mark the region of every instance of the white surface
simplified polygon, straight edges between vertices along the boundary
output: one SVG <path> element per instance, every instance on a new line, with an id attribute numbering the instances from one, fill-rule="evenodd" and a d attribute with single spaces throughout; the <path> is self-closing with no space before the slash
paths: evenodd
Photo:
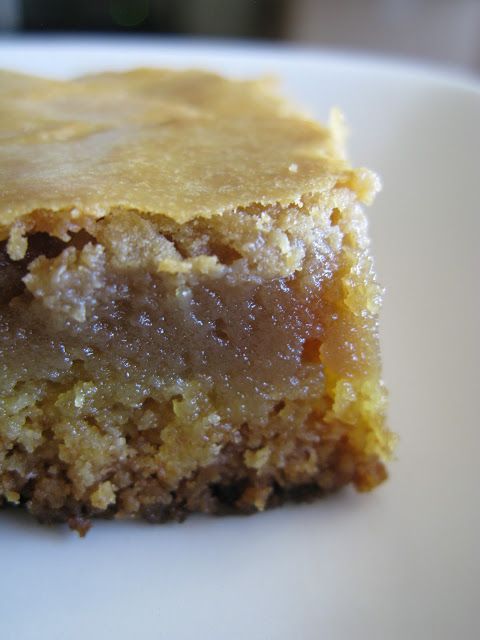
<path id="1" fill-rule="evenodd" d="M 141 64 L 209 67 L 233 74 L 279 73 L 286 82 L 286 92 L 324 119 L 333 104 L 343 107 L 352 129 L 351 148 L 354 161 L 376 168 L 383 176 L 384 190 L 371 211 L 371 227 L 379 274 L 388 291 L 382 317 L 382 334 L 386 381 L 391 391 L 390 423 L 401 436 L 397 462 L 391 465 L 391 481 L 369 496 L 348 492 L 311 505 L 289 507 L 248 518 L 192 518 L 185 523 L 157 527 L 140 523 L 97 523 L 84 541 L 62 528 L 42 528 L 23 515 L 0 514 L 0 634 L 1 640 L 123 638 L 269 640 L 300 638 L 304 640 L 357 639 L 380 640 L 476 638 L 479 630 L 478 610 L 480 587 L 479 433 L 479 254 L 480 218 L 478 214 L 480 127 L 480 91 L 472 81 L 393 63 L 292 50 L 181 43 L 78 44 L 4 41 L 0 47 L 0 65 L 53 75 Z"/>

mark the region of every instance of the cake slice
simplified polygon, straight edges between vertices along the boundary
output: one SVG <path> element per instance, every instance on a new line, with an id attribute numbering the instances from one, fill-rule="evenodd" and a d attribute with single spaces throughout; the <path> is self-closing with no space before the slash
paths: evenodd
<path id="1" fill-rule="evenodd" d="M 189 512 L 260 511 L 286 499 L 322 495 L 352 482 L 359 491 L 370 490 L 387 477 L 383 462 L 391 452 L 392 436 L 384 426 L 385 392 L 382 385 L 376 321 L 382 294 L 375 279 L 362 204 L 371 202 L 379 183 L 367 169 L 352 169 L 343 156 L 341 126 L 322 127 L 287 104 L 267 81 L 232 81 L 207 72 L 144 69 L 57 81 L 2 72 L 0 127 L 0 502 L 25 505 L 40 521 L 66 521 L 83 533 L 92 517 L 142 517 L 152 521 L 179 519 Z"/>

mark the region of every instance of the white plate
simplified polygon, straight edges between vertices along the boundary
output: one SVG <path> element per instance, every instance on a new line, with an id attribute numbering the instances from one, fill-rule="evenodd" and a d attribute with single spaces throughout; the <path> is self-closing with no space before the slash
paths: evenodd
<path id="1" fill-rule="evenodd" d="M 273 71 L 284 79 L 286 92 L 324 119 L 331 105 L 339 105 L 346 113 L 352 130 L 351 149 L 354 161 L 379 170 L 385 187 L 371 212 L 371 227 L 379 274 L 388 291 L 381 321 L 386 381 L 391 390 L 390 423 L 402 437 L 389 482 L 371 495 L 357 495 L 350 491 L 312 505 L 292 506 L 250 517 L 211 518 L 195 516 L 185 523 L 158 527 L 140 523 L 97 523 L 84 541 L 62 528 L 42 528 L 23 515 L 0 514 L 0 635 L 2 640 L 111 638 L 220 639 L 444 639 L 477 637 L 480 584 L 479 433 L 479 275 L 480 91 L 476 82 L 428 70 L 370 59 L 281 48 L 152 40 L 130 41 L 4 40 L 0 47 L 0 66 L 58 76 L 100 69 L 148 65 L 199 66 L 247 76 Z"/>

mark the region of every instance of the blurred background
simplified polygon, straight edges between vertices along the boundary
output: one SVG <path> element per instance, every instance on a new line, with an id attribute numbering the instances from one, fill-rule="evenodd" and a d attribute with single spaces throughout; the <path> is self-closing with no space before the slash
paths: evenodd
<path id="1" fill-rule="evenodd" d="M 480 0 L 0 0 L 0 34 L 110 33 L 114 32 L 225 38 L 260 39 L 295 42 L 328 48 L 345 49 L 413 58 L 459 68 L 469 72 L 480 73 Z"/>

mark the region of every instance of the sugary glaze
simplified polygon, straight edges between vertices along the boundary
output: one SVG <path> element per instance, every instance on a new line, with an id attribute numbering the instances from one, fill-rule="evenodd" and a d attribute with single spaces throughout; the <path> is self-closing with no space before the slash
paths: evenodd
<path id="1" fill-rule="evenodd" d="M 366 170 L 352 170 L 341 157 L 338 135 L 297 114 L 260 82 L 232 82 L 207 73 L 142 70 L 123 74 L 101 74 L 64 83 L 5 74 L 6 97 L 1 99 L 0 166 L 2 172 L 0 278 L 0 494 L 11 503 L 24 502 L 42 520 L 68 519 L 80 531 L 90 515 L 142 516 L 158 521 L 191 511 L 260 510 L 288 496 L 330 491 L 352 481 L 361 490 L 371 489 L 386 476 L 381 460 L 389 456 L 393 438 L 384 425 L 385 394 L 380 378 L 377 331 L 380 290 L 375 281 L 361 201 L 370 201 L 378 185 L 375 176 Z"/>

